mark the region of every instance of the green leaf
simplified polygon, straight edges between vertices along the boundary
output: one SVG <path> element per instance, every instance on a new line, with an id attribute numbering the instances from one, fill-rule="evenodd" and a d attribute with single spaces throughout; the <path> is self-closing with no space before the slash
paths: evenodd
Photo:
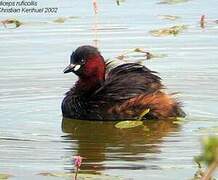
<path id="1" fill-rule="evenodd" d="M 218 161 L 218 136 L 209 136 L 207 137 L 206 137 L 202 140 L 202 144 L 203 148 L 202 146 L 203 151 L 202 152 L 199 156 L 195 157 L 195 161 L 198 163 L 202 163 L 201 162 L 207 165 L 208 166 L 213 163 L 213 162 Z"/>
<path id="2" fill-rule="evenodd" d="M 143 123 L 142 121 L 122 121 L 120 122 L 119 122 L 116 124 L 115 125 L 116 128 L 121 129 L 133 128 L 144 124 Z"/>

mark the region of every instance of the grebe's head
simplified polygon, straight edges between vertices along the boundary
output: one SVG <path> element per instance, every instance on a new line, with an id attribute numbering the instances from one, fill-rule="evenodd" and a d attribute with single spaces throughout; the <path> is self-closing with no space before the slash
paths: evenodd
<path id="1" fill-rule="evenodd" d="M 104 59 L 101 55 L 97 48 L 93 47 L 94 46 L 84 45 L 86 46 L 81 46 L 76 49 L 72 54 L 70 60 L 70 65 L 69 65 L 65 68 L 64 73 L 67 73 L 72 72 L 79 76 L 79 78 L 83 79 L 87 79 L 94 78 L 101 80 L 104 80 L 105 74 L 105 64 Z"/>

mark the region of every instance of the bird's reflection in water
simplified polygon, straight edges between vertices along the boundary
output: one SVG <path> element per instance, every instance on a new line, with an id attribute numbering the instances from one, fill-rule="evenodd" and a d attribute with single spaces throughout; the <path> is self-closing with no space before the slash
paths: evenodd
<path id="1" fill-rule="evenodd" d="M 151 121 L 151 120 L 144 122 L 144 124 L 137 127 L 132 128 L 128 129 L 119 129 L 115 127 L 116 122 L 105 122 L 65 119 L 65 117 L 62 121 L 62 128 L 63 132 L 68 133 L 63 138 L 73 143 L 72 146 L 72 156 L 79 155 L 85 158 L 81 167 L 81 171 L 86 172 L 98 173 L 106 169 L 148 169 L 146 168 L 158 169 L 159 167 L 155 165 L 152 166 L 148 161 L 152 161 L 159 160 L 154 155 L 161 152 L 159 147 L 162 141 L 161 138 L 167 136 L 170 132 L 174 132 L 179 130 L 179 125 L 174 123 L 173 124 L 173 120 L 157 121 Z M 70 171 L 74 168 L 72 163 L 72 168 Z"/>

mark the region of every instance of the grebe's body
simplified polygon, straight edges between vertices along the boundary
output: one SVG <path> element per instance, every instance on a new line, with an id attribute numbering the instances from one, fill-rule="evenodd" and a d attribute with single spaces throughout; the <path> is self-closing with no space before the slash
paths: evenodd
<path id="1" fill-rule="evenodd" d="M 74 72 L 79 78 L 74 87 L 67 92 L 62 104 L 62 112 L 64 117 L 76 119 L 93 120 L 123 120 L 132 119 L 130 120 L 138 119 L 143 113 L 145 111 L 149 109 L 149 112 L 143 116 L 143 119 L 166 119 L 172 117 L 180 117 L 185 115 L 180 106 L 180 103 L 164 92 L 160 77 L 157 76 L 156 72 L 150 70 L 142 65 L 134 63 L 129 63 L 120 65 L 114 68 L 106 75 L 106 65 L 103 58 L 96 48 L 91 46 L 80 46 L 71 56 L 71 63 L 64 71 L 65 73 Z"/>

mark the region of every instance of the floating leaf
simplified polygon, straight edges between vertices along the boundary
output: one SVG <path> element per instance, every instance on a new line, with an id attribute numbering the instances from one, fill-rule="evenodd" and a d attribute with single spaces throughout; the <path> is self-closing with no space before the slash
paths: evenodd
<path id="1" fill-rule="evenodd" d="M 179 121 L 185 121 L 185 118 L 183 117 L 176 117 L 176 120 Z"/>
<path id="2" fill-rule="evenodd" d="M 159 4 L 173 4 L 184 3 L 192 0 L 163 0 L 158 3 Z"/>
<path id="3" fill-rule="evenodd" d="M 127 56 L 124 55 L 120 55 L 116 57 L 117 59 L 122 60 Z"/>
<path id="4" fill-rule="evenodd" d="M 69 19 L 76 19 L 80 17 L 74 16 L 70 16 L 68 17 L 58 17 L 57 19 L 53 20 L 53 22 L 58 23 L 64 23 Z"/>
<path id="5" fill-rule="evenodd" d="M 133 62 L 140 63 L 144 61 L 145 60 L 151 59 L 154 58 L 162 58 L 168 56 L 164 54 L 159 54 L 151 52 L 145 51 L 144 49 L 140 48 L 136 48 L 129 50 L 125 51 L 121 54 L 115 57 L 116 59 L 125 62 L 123 61 L 128 62 Z"/>
<path id="6" fill-rule="evenodd" d="M 181 121 L 180 121 L 173 121 L 173 124 L 176 124 L 181 125 L 185 123 Z"/>
<path id="7" fill-rule="evenodd" d="M 151 53 L 140 48 L 136 48 L 132 51 L 145 54 L 146 59 L 151 59 L 153 56 Z"/>
<path id="8" fill-rule="evenodd" d="M 151 35 L 158 37 L 163 36 L 172 35 L 176 36 L 177 35 L 186 29 L 187 29 L 187 26 L 185 25 L 178 25 L 176 26 L 171 27 L 167 28 L 164 28 L 156 30 L 154 30 L 150 31 Z"/>
<path id="9" fill-rule="evenodd" d="M 2 21 L 1 21 L 5 28 L 10 28 L 8 29 L 14 28 L 12 29 L 20 27 L 23 23 L 16 19 L 7 19 Z M 11 26 L 13 27 L 10 27 Z"/>
<path id="10" fill-rule="evenodd" d="M 56 19 L 52 22 L 59 23 L 63 23 L 69 18 L 65 17 L 60 17 Z"/>
<path id="11" fill-rule="evenodd" d="M 69 19 L 78 19 L 80 17 L 76 16 L 69 16 Z"/>
<path id="12" fill-rule="evenodd" d="M 115 176 L 103 175 L 86 174 L 78 174 L 78 175 L 77 179 L 80 180 L 95 180 L 99 179 L 110 180 L 122 180 L 123 178 Z M 46 173 L 41 173 L 37 175 L 46 176 L 61 177 L 67 178 L 68 177 L 74 177 L 74 173 L 56 173 L 44 172 Z"/>
<path id="13" fill-rule="evenodd" d="M 124 0 L 116 0 L 117 5 L 119 6 L 121 3 L 122 2 L 126 1 Z"/>
<path id="14" fill-rule="evenodd" d="M 119 122 L 116 124 L 115 125 L 116 128 L 121 129 L 133 128 L 144 124 L 143 123 L 142 121 L 122 121 L 120 122 Z"/>
<path id="15" fill-rule="evenodd" d="M 8 174 L 0 173 L 0 180 L 6 180 L 10 178 L 10 177 L 14 177 L 12 175 Z"/>
<path id="16" fill-rule="evenodd" d="M 165 54 L 159 54 L 155 53 L 151 52 L 153 53 L 149 53 L 149 58 L 146 59 L 159 58 L 163 58 L 168 56 Z"/>
<path id="17" fill-rule="evenodd" d="M 173 121 L 174 119 L 173 124 L 178 124 L 179 125 L 184 124 L 185 120 L 186 119 L 182 117 L 178 117 L 174 118 L 173 116 Z"/>
<path id="18" fill-rule="evenodd" d="M 143 117 L 150 112 L 150 111 L 149 107 L 148 109 L 145 109 L 140 115 L 138 119 L 138 120 L 142 120 Z"/>
<path id="19" fill-rule="evenodd" d="M 144 53 L 148 53 L 142 49 L 138 48 L 136 48 L 132 51 L 137 52 Z"/>
<path id="20" fill-rule="evenodd" d="M 172 21 L 176 20 L 180 18 L 179 16 L 167 15 L 159 15 L 161 16 L 157 16 L 161 19 L 172 20 Z"/>
<path id="21" fill-rule="evenodd" d="M 63 175 L 61 174 L 53 173 L 47 172 L 43 172 L 45 173 L 40 173 L 37 175 L 46 176 L 52 176 L 57 177 Z M 65 174 L 64 174 L 65 176 L 67 175 Z M 71 173 L 70 175 L 72 175 Z"/>

